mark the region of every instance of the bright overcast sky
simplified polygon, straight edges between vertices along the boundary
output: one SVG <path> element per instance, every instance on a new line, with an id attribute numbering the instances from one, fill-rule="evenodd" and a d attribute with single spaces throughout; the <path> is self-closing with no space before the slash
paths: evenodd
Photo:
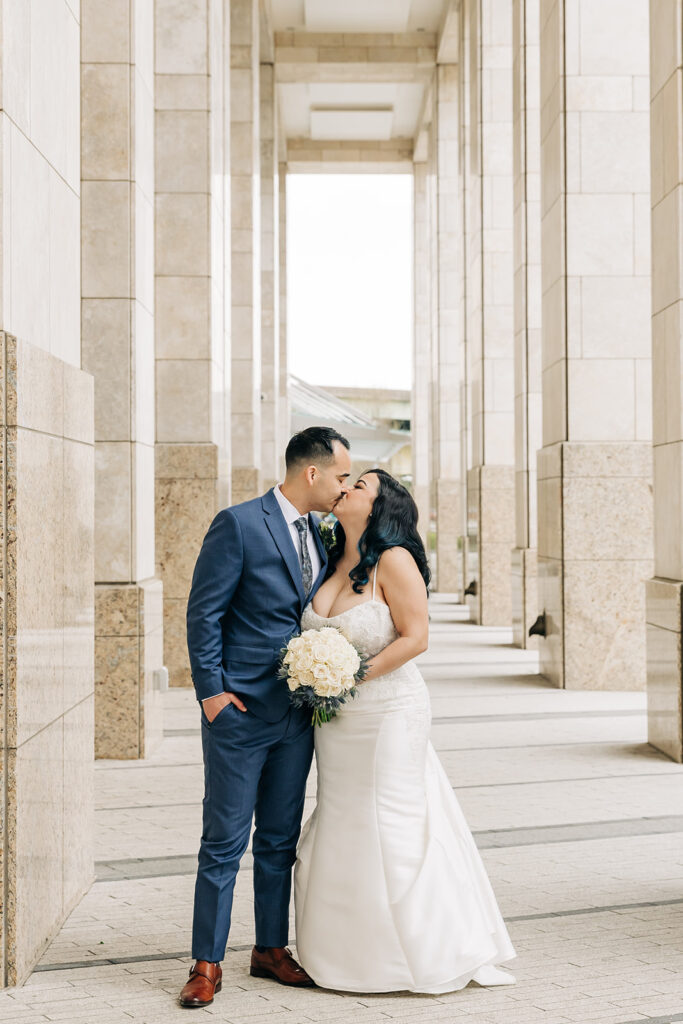
<path id="1" fill-rule="evenodd" d="M 412 307 L 412 179 L 410 175 L 352 174 L 290 174 L 287 180 L 287 317 L 291 372 L 312 384 L 409 389 L 411 385 Z"/>

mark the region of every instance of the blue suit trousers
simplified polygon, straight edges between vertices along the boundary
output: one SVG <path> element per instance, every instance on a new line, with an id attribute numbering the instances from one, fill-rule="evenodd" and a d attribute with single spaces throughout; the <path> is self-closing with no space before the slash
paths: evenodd
<path id="1" fill-rule="evenodd" d="M 253 819 L 256 825 L 253 840 L 255 927 L 256 944 L 268 947 L 287 946 L 292 872 L 303 812 L 306 782 L 313 754 L 313 731 L 310 713 L 291 707 L 279 722 L 267 722 L 228 703 L 210 724 L 201 704 L 202 739 L 205 774 L 205 794 L 203 802 L 203 826 L 194 899 L 192 958 L 219 963 L 224 957 L 230 926 L 234 886 L 240 860 L 248 845 Z"/>

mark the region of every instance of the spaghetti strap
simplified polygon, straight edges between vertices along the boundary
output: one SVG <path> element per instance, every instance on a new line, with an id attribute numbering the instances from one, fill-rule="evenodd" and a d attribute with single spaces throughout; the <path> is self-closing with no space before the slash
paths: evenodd
<path id="1" fill-rule="evenodd" d="M 372 599 L 374 602 L 375 598 L 376 581 L 379 558 L 378 561 L 375 565 L 373 575 L 373 580 Z"/>

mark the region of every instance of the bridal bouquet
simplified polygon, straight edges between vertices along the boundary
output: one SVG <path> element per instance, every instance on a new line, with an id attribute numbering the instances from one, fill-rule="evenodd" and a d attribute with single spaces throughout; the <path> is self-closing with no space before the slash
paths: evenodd
<path id="1" fill-rule="evenodd" d="M 321 725 L 336 715 L 341 705 L 357 694 L 356 683 L 363 679 L 367 671 L 367 659 L 354 647 L 337 628 L 325 627 L 320 629 L 309 629 L 292 638 L 282 653 L 279 677 L 286 679 L 291 695 L 292 704 L 313 709 L 313 725 Z"/>

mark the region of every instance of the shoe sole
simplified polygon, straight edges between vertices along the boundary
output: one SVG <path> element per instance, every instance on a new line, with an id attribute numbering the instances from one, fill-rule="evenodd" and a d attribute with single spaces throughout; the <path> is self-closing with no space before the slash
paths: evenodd
<path id="1" fill-rule="evenodd" d="M 311 980 L 300 982 L 291 982 L 285 981 L 280 978 L 274 973 L 265 969 L 250 967 L 250 975 L 257 978 L 265 978 L 274 980 L 280 984 L 290 987 L 315 987 L 315 983 Z"/>
<path id="2" fill-rule="evenodd" d="M 178 1001 L 180 1006 L 184 1008 L 201 1008 L 210 1005 L 214 1001 L 213 998 L 211 1000 L 200 1002 L 185 1002 L 180 999 Z M 222 987 L 222 982 L 219 982 L 214 989 L 214 993 L 220 992 Z"/>

